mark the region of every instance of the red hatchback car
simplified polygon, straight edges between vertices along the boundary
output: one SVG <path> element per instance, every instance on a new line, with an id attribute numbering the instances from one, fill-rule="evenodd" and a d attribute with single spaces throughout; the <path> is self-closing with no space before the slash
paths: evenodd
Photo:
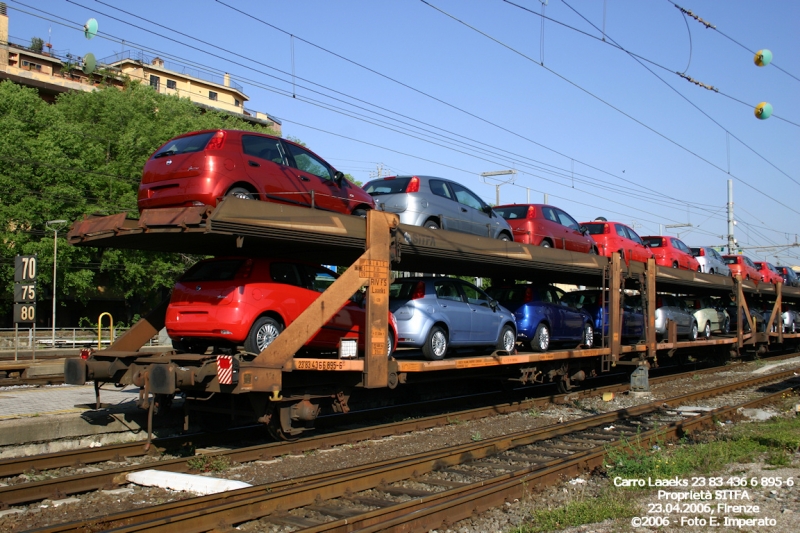
<path id="1" fill-rule="evenodd" d="M 626 259 L 642 262 L 645 262 L 653 256 L 652 252 L 633 229 L 621 223 L 602 220 L 596 220 L 592 222 L 584 222 L 580 225 L 586 227 L 589 235 L 596 243 L 599 254 L 610 258 L 614 253 L 623 252 Z"/>
<path id="2" fill-rule="evenodd" d="M 592 238 L 586 235 L 586 230 L 579 225 L 577 221 L 564 211 L 556 207 L 542 204 L 513 204 L 493 207 L 493 210 L 507 221 L 513 232 L 514 241 L 535 246 L 551 247 L 586 253 L 597 253 L 597 248 Z"/>
<path id="3" fill-rule="evenodd" d="M 770 263 L 766 262 L 757 262 L 757 261 L 753 263 L 758 269 L 762 276 L 762 281 L 769 283 L 784 283 L 783 275 L 779 272 L 777 268 Z"/>
<path id="4" fill-rule="evenodd" d="M 232 348 L 242 345 L 247 352 L 259 353 L 266 347 L 290 324 L 336 279 L 337 275 L 328 269 L 309 263 L 271 259 L 236 257 L 224 257 L 201 261 L 189 269 L 175 284 L 164 324 L 176 350 L 203 354 L 209 346 Z M 359 349 L 364 350 L 364 340 L 365 308 L 354 303 L 347 303 L 307 343 L 305 347 L 316 350 L 336 350 L 342 337 L 359 338 Z M 388 354 L 392 353 L 397 344 L 397 327 L 393 314 L 389 312 L 390 333 L 387 342 Z"/>
<path id="5" fill-rule="evenodd" d="M 700 264 L 694 256 L 688 246 L 678 239 L 674 237 L 664 236 L 645 236 L 641 239 L 649 246 L 655 257 L 657 266 L 669 267 L 695 271 L 701 271 Z"/>
<path id="6" fill-rule="evenodd" d="M 367 210 L 375 207 L 373 198 L 314 153 L 296 143 L 265 134 L 238 130 L 205 130 L 185 134 L 172 139 L 159 148 L 145 164 L 138 193 L 138 207 L 140 211 L 152 208 L 215 205 L 226 195 L 318 208 L 346 214 L 365 215 Z"/>
<path id="7" fill-rule="evenodd" d="M 750 280 L 756 282 L 762 281 L 762 275 L 754 263 L 749 257 L 742 255 L 723 255 L 722 257 L 729 268 L 732 276 L 739 275 L 742 280 Z"/>

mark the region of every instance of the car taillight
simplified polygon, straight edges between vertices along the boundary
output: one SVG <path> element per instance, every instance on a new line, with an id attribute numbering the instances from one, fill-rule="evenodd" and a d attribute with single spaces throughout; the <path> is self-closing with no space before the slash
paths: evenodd
<path id="1" fill-rule="evenodd" d="M 405 192 L 408 193 L 419 192 L 420 181 L 418 177 L 414 176 L 415 177 L 412 177 L 408 184 Z"/>
<path id="2" fill-rule="evenodd" d="M 534 297 L 533 296 L 533 291 L 532 287 L 527 287 L 523 298 L 523 303 L 527 303 L 533 301 Z"/>
<path id="3" fill-rule="evenodd" d="M 702 248 L 700 248 L 699 251 L 699 256 L 705 256 L 706 254 L 705 255 L 705 250 Z"/>
<path id="4" fill-rule="evenodd" d="M 217 150 L 222 149 L 225 141 L 226 136 L 226 132 L 222 131 L 218 131 L 209 141 L 204 150 Z"/>
<path id="5" fill-rule="evenodd" d="M 533 206 L 529 206 L 527 211 L 526 218 L 531 219 L 535 218 L 535 209 Z"/>
<path id="6" fill-rule="evenodd" d="M 92 350 L 89 348 L 82 348 L 80 351 L 80 355 L 81 359 L 86 360 L 91 356 Z"/>
<path id="7" fill-rule="evenodd" d="M 249 278 L 251 274 L 253 269 L 254 263 L 252 259 L 247 259 L 241 268 L 239 273 L 240 277 L 245 279 Z"/>
<path id="8" fill-rule="evenodd" d="M 603 234 L 609 234 L 611 233 L 610 226 L 609 224 L 604 224 L 603 227 Z"/>
<path id="9" fill-rule="evenodd" d="M 417 282 L 411 295 L 411 299 L 419 299 L 425 296 L 425 282 Z"/>

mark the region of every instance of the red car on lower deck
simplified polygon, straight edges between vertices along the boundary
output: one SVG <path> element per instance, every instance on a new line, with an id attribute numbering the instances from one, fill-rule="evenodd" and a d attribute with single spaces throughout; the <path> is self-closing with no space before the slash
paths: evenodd
<path id="1" fill-rule="evenodd" d="M 165 325 L 176 349 L 193 353 L 204 353 L 209 346 L 232 348 L 243 346 L 245 351 L 258 354 L 265 348 L 336 280 L 337 274 L 321 266 L 304 262 L 259 258 L 235 257 L 222 257 L 199 262 L 189 269 L 175 284 L 166 314 Z M 314 350 L 336 350 L 342 338 L 358 338 L 359 349 L 364 349 L 365 308 L 362 304 L 351 301 L 344 305 L 306 344 L 306 348 Z M 387 347 L 389 356 L 397 345 L 397 328 L 394 316 L 390 311 Z"/>
<path id="2" fill-rule="evenodd" d="M 655 257 L 657 265 L 665 267 L 677 268 L 686 270 L 701 271 L 700 264 L 691 252 L 690 248 L 679 239 L 671 236 L 645 236 L 641 239 L 648 245 Z"/>
<path id="3" fill-rule="evenodd" d="M 586 253 L 597 253 L 597 248 L 592 238 L 587 235 L 587 231 L 577 221 L 564 211 L 556 207 L 543 204 L 512 204 L 497 206 L 492 209 L 507 221 L 513 232 L 514 241 L 535 246 L 550 247 Z"/>

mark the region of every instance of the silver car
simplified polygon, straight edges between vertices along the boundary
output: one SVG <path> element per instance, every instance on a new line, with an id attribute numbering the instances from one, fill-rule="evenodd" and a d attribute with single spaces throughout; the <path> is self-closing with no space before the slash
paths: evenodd
<path id="1" fill-rule="evenodd" d="M 512 353 L 515 349 L 517 335 L 514 315 L 474 285 L 456 278 L 438 277 L 397 278 L 391 285 L 389 306 L 397 321 L 398 346 L 421 348 L 424 356 L 430 360 L 442 360 L 450 347 L 487 347 Z"/>
<path id="2" fill-rule="evenodd" d="M 512 241 L 513 237 L 512 230 L 506 221 L 495 213 L 492 208 L 471 191 L 459 183 L 441 178 L 426 176 L 396 176 L 373 180 L 364 185 L 363 189 L 375 199 L 377 209 L 398 214 L 401 223 L 435 229 L 442 229 Z"/>
<path id="3" fill-rule="evenodd" d="M 711 247 L 690 247 L 693 256 L 698 260 L 702 273 L 719 274 L 729 276 L 731 275 L 730 269 L 725 262 L 720 253 Z"/>
<path id="4" fill-rule="evenodd" d="M 677 326 L 677 335 L 684 336 L 693 341 L 697 339 L 698 335 L 698 324 L 692 312 L 683 300 L 675 296 L 658 294 L 656 300 L 655 327 L 657 335 L 666 336 L 668 332 L 667 322 L 671 321 L 675 322 Z"/>

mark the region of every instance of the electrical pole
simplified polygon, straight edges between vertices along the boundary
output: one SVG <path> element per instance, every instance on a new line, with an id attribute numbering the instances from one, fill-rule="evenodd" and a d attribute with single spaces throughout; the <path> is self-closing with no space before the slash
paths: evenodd
<path id="1" fill-rule="evenodd" d="M 507 170 L 484 172 L 480 174 L 484 178 L 484 182 L 488 184 L 485 178 L 490 178 L 501 182 L 495 185 L 496 189 L 496 205 L 500 205 L 500 187 L 505 184 L 513 183 L 515 180 L 517 171 L 512 169 L 513 170 Z M 497 178 L 493 177 L 500 175 L 511 175 L 511 177 L 505 181 L 501 181 Z"/>
<path id="2" fill-rule="evenodd" d="M 735 226 L 733 211 L 733 184 L 732 180 L 727 180 L 727 217 L 728 229 L 727 242 L 728 254 L 730 255 L 734 253 L 734 249 L 736 245 L 736 241 L 734 237 L 734 224 Z"/>

